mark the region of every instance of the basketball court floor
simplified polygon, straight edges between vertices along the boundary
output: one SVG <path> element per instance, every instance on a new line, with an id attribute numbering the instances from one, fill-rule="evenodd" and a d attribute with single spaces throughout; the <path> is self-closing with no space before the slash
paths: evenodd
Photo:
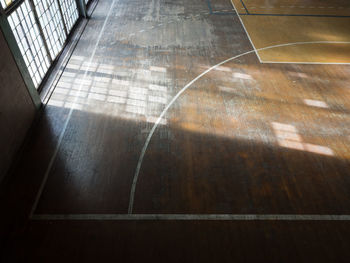
<path id="1" fill-rule="evenodd" d="M 45 97 L 45 108 L 22 153 L 4 195 L 5 204 L 3 220 L 6 230 L 4 262 L 150 262 L 258 262 L 348 262 L 350 242 L 350 2 L 343 0 L 326 1 L 322 0 L 185 0 L 100 0 L 76 46 L 54 83 L 54 89 Z"/>

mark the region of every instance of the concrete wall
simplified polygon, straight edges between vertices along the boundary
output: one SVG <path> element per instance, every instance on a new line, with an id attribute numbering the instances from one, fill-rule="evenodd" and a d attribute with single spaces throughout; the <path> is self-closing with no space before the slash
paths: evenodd
<path id="1" fill-rule="evenodd" d="M 20 147 L 31 124 L 35 116 L 36 110 L 18 69 L 3 34 L 0 29 L 0 183 L 7 172 L 15 155 Z"/>

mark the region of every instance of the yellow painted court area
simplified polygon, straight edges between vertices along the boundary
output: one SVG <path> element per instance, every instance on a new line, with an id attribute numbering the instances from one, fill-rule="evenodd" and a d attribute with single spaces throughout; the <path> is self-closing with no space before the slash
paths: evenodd
<path id="1" fill-rule="evenodd" d="M 259 0 L 232 0 L 236 7 L 239 13 L 246 13 L 247 10 L 251 14 L 278 14 L 301 15 L 315 15 L 338 16 L 350 16 L 350 1 L 338 0 L 330 0 L 326 1 L 322 0 L 307 0 L 309 1 L 297 0 L 292 1 L 280 0 L 275 1 L 269 0 L 265 1 Z"/>
<path id="2" fill-rule="evenodd" d="M 290 43 L 310 42 L 307 44 L 292 45 L 257 51 L 262 62 L 321 63 L 350 63 L 350 6 L 350 2 L 340 1 L 295 1 L 291 2 L 287 5 L 285 1 L 249 1 L 243 2 L 239 0 L 232 0 L 252 41 L 256 49 L 260 49 L 271 46 Z M 349 43 L 309 43 L 311 42 L 349 42 Z"/>

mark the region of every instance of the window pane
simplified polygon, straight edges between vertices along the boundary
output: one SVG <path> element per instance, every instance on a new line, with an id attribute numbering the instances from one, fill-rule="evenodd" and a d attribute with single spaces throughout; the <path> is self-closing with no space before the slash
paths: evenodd
<path id="1" fill-rule="evenodd" d="M 17 42 L 27 68 L 36 88 L 38 88 L 46 74 L 50 66 L 50 57 L 54 60 L 58 55 L 62 49 L 67 38 L 67 34 L 71 31 L 79 16 L 77 6 L 75 0 L 24 0 L 8 17 L 8 21 Z M 6 7 L 15 0 L 0 0 L 1 6 Z M 36 18 L 29 1 L 33 2 L 36 13 L 38 17 Z M 37 21 L 39 21 L 42 32 L 40 32 Z"/>
<path id="2" fill-rule="evenodd" d="M 66 26 L 68 31 L 70 32 L 73 27 L 79 16 L 76 3 L 75 0 L 59 0 L 62 10 L 64 18 L 64 22 Z"/>
<path id="3" fill-rule="evenodd" d="M 26 0 L 8 17 L 9 23 L 14 34 L 23 57 L 26 57 L 25 62 L 27 67 L 32 69 L 29 71 L 34 83 L 37 88 L 48 70 L 50 64 L 44 45 L 43 40 L 40 36 L 38 26 L 32 21 L 35 21 L 33 13 L 31 10 L 28 0 Z"/>
<path id="4" fill-rule="evenodd" d="M 34 0 L 35 9 L 36 9 L 43 32 L 46 41 L 52 58 L 55 58 L 61 50 L 66 39 L 66 35 L 65 35 L 63 22 L 61 16 L 57 2 L 57 0 Z"/>

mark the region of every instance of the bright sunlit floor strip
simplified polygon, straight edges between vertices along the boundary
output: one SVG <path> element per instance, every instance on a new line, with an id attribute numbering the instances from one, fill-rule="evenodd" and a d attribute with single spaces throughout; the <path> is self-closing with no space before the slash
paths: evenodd
<path id="1" fill-rule="evenodd" d="M 113 221 L 124 220 L 167 220 L 190 221 L 210 220 L 213 221 L 255 221 L 259 220 L 272 221 L 350 221 L 350 215 L 312 215 L 304 214 L 306 215 L 286 214 L 51 214 L 36 214 L 31 216 L 31 220 L 103 220 L 109 220 Z"/>

